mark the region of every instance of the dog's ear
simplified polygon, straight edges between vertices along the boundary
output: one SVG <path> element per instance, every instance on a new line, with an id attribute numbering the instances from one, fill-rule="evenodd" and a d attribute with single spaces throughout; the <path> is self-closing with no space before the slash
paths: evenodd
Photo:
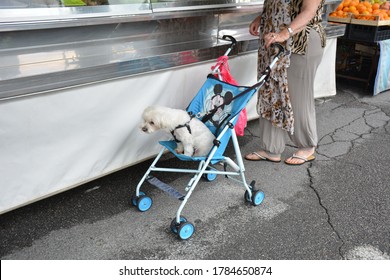
<path id="1" fill-rule="evenodd" d="M 156 127 L 160 127 L 160 124 L 158 120 L 156 119 L 158 118 L 150 118 L 149 123 L 151 126 Z"/>
<path id="2" fill-rule="evenodd" d="M 169 121 L 167 117 L 163 114 L 155 115 L 153 119 L 154 123 L 154 126 L 160 129 L 166 128 Z"/>
<path id="3" fill-rule="evenodd" d="M 164 126 L 165 119 L 164 118 L 164 114 L 160 114 L 162 113 L 158 110 L 152 110 L 149 115 L 149 124 L 157 129 L 162 129 Z"/>

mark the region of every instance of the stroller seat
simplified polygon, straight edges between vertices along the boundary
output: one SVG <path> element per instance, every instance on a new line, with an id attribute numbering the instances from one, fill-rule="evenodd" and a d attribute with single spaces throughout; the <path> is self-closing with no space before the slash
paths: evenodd
<path id="1" fill-rule="evenodd" d="M 243 110 L 250 99 L 256 91 L 256 89 L 234 85 L 221 81 L 212 75 L 209 75 L 206 81 L 201 88 L 198 93 L 190 103 L 186 110 L 191 115 L 203 121 L 210 131 L 214 134 L 217 139 L 224 126 L 230 123 L 235 126 L 237 120 L 236 116 Z M 161 141 L 158 142 L 166 148 L 178 158 L 185 161 L 196 161 L 205 160 L 209 156 L 199 157 L 191 157 L 175 153 L 176 144 L 174 140 L 171 141 Z M 224 158 L 223 154 L 231 136 L 231 133 L 228 129 L 225 135 L 218 140 L 218 149 L 213 155 L 212 162 L 220 161 Z"/>

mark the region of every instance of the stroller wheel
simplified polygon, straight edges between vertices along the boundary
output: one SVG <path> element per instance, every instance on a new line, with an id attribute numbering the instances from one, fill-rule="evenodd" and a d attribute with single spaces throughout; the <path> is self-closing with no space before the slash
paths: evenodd
<path id="1" fill-rule="evenodd" d="M 207 181 L 211 182 L 215 180 L 216 180 L 217 176 L 217 174 L 213 174 L 209 173 L 211 174 L 206 174 L 205 178 L 206 178 Z"/>
<path id="2" fill-rule="evenodd" d="M 259 190 L 255 191 L 254 191 L 252 195 L 252 204 L 255 206 L 257 206 L 261 204 L 264 199 L 264 192 L 263 192 Z"/>
<path id="3" fill-rule="evenodd" d="M 207 180 L 208 182 L 212 182 L 213 181 L 217 178 L 217 174 L 213 173 L 209 173 L 207 174 L 203 174 L 203 178 Z M 214 169 L 208 168 L 205 170 L 212 170 Z"/>
<path id="4" fill-rule="evenodd" d="M 178 232 L 178 227 L 183 223 L 187 222 L 187 219 L 185 217 L 181 216 L 180 217 L 180 221 L 179 225 L 176 221 L 176 218 L 173 219 L 170 226 L 171 231 L 175 234 L 179 233 Z"/>
<path id="5" fill-rule="evenodd" d="M 186 223 L 182 223 L 178 228 L 178 235 L 180 239 L 185 240 L 189 239 L 193 234 L 195 230 L 195 228 L 193 224 L 189 222 L 184 222 Z"/>
<path id="6" fill-rule="evenodd" d="M 144 212 L 150 209 L 152 205 L 152 200 L 149 196 L 143 195 L 144 196 L 140 196 L 137 200 L 137 207 L 139 211 Z"/>
<path id="7" fill-rule="evenodd" d="M 140 197 L 145 195 L 145 193 L 141 191 L 139 193 L 140 195 L 139 196 L 133 195 L 131 199 L 131 203 L 133 206 L 137 206 L 137 199 Z"/>
<path id="8" fill-rule="evenodd" d="M 264 192 L 263 192 L 259 190 L 254 190 L 254 192 L 252 188 L 252 197 L 250 198 L 248 191 L 245 191 L 245 196 L 244 194 L 245 199 L 247 202 L 251 202 L 254 206 L 257 206 L 261 204 L 264 199 Z"/>

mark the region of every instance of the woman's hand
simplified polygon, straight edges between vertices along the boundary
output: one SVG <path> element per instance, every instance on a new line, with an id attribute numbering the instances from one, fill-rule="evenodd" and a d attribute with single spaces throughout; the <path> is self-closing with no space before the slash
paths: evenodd
<path id="1" fill-rule="evenodd" d="M 282 32 L 277 33 L 273 33 L 273 32 L 265 34 L 263 38 L 265 42 L 265 47 L 268 48 L 271 44 L 276 43 L 281 43 L 286 41 L 289 39 L 290 35 L 287 29 L 284 29 L 280 31 Z"/>
<path id="2" fill-rule="evenodd" d="M 254 36 L 259 36 L 259 30 L 261 17 L 259 16 L 255 18 L 251 23 L 249 27 L 249 33 Z"/>

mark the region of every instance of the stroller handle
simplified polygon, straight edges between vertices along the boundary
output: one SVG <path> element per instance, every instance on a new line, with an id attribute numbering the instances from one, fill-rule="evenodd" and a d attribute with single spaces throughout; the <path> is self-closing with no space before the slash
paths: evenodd
<path id="1" fill-rule="evenodd" d="M 232 50 L 237 43 L 236 39 L 233 36 L 229 35 L 223 35 L 222 39 L 225 40 L 232 42 L 230 47 Z"/>
<path id="2" fill-rule="evenodd" d="M 235 38 L 233 36 L 229 35 L 223 35 L 222 38 L 222 40 L 230 41 L 231 43 L 227 50 L 226 51 L 223 56 L 228 56 L 233 49 L 237 44 L 237 42 Z M 220 80 L 224 80 L 223 79 L 219 70 L 221 64 L 217 64 L 213 69 L 212 67 L 212 74 L 216 74 L 217 73 L 220 79 Z"/>
<path id="3" fill-rule="evenodd" d="M 278 49 L 278 51 L 275 57 L 280 58 L 281 55 L 285 52 L 285 48 L 280 44 L 278 43 L 274 43 L 270 45 L 272 46 L 270 47 L 274 47 Z"/>
<path id="4" fill-rule="evenodd" d="M 235 38 L 233 36 L 229 35 L 223 35 L 222 40 L 230 41 L 231 43 L 231 44 L 227 50 L 226 51 L 224 55 L 224 56 L 228 56 L 229 54 L 234 48 L 237 44 L 237 42 Z"/>

